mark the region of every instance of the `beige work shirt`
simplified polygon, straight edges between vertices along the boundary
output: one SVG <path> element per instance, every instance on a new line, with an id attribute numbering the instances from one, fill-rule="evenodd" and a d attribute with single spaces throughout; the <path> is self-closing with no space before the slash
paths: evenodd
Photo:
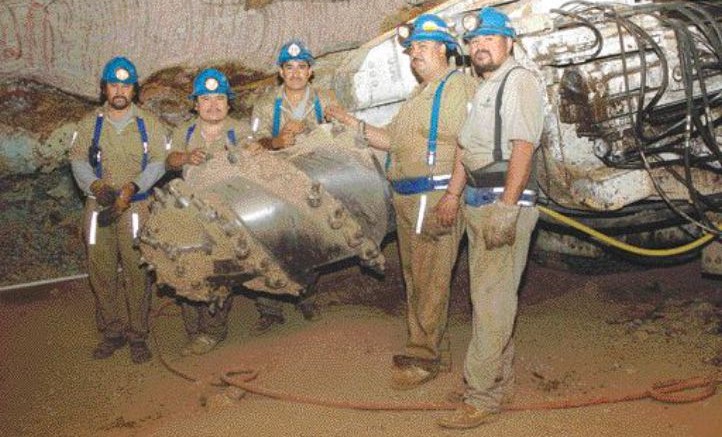
<path id="1" fill-rule="evenodd" d="M 227 117 L 223 121 L 222 135 L 218 138 L 208 143 L 202 133 L 198 118 L 196 117 L 174 129 L 171 144 L 171 151 L 191 151 L 197 148 L 203 150 L 213 156 L 223 154 L 234 146 L 231 142 L 228 133 L 232 129 L 236 139 L 236 146 L 240 148 L 244 146 L 250 134 L 250 128 L 247 123 Z M 186 142 L 189 127 L 196 125 L 190 137 Z"/>
<path id="2" fill-rule="evenodd" d="M 301 119 L 296 119 L 292 117 L 293 111 L 288 102 L 283 96 L 283 85 L 270 89 L 262 95 L 253 107 L 251 122 L 252 127 L 256 122 L 259 125 L 254 134 L 254 138 L 264 138 L 272 136 L 275 103 L 277 98 L 281 98 L 282 100 L 279 129 L 282 129 L 286 122 L 291 119 L 299 121 L 305 121 L 308 128 L 315 128 L 318 124 L 314 103 L 315 98 L 317 95 L 323 110 L 335 101 L 335 96 L 332 91 L 323 89 L 318 89 L 309 85 L 310 89 L 309 97 L 306 102 L 305 117 Z"/>
<path id="3" fill-rule="evenodd" d="M 102 179 L 118 189 L 127 183 L 135 181 L 142 171 L 141 167 L 143 154 L 143 146 L 135 117 L 134 117 L 118 132 L 108 119 L 104 119 L 98 145 L 101 150 L 102 172 Z M 168 128 L 150 112 L 131 104 L 131 111 L 134 116 L 139 116 L 143 119 L 148 137 L 148 164 L 156 162 L 164 163 L 166 152 L 166 137 L 168 133 Z M 80 160 L 87 162 L 89 157 L 88 153 L 92 142 L 97 114 L 108 112 L 107 104 L 85 117 L 78 122 L 77 137 L 70 152 L 70 161 Z"/>
<path id="4" fill-rule="evenodd" d="M 520 140 L 528 142 L 536 147 L 539 143 L 543 126 L 543 100 L 541 87 L 537 79 L 529 70 L 518 68 L 509 74 L 504 90 L 501 107 L 501 145 L 503 159 L 509 159 L 512 147 L 511 140 Z M 468 170 L 472 171 L 489 164 L 493 162 L 495 118 L 495 109 L 497 94 L 502 81 L 509 70 L 520 64 L 510 56 L 489 79 L 482 80 L 477 89 L 472 101 L 471 111 L 461 130 L 458 141 L 463 149 L 462 162 Z"/>
<path id="5" fill-rule="evenodd" d="M 477 84 L 475 79 L 458 71 L 448 79 L 442 94 L 438 122 L 437 135 L 436 165 L 431 169 L 427 162 L 428 139 L 430 128 L 430 120 L 434 96 L 437 88 L 446 75 L 425 85 L 418 85 L 401 107 L 387 128 L 391 144 L 390 153 L 390 166 L 388 170 L 388 179 L 396 180 L 435 175 L 451 174 L 453 169 L 458 135 L 467 114 L 467 104 L 472 97 Z M 449 68 L 447 74 L 454 70 Z"/>

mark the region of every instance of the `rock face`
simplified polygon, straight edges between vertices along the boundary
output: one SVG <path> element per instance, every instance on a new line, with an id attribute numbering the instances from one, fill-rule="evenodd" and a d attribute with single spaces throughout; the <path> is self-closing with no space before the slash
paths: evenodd
<path id="1" fill-rule="evenodd" d="M 278 1 L 248 10 L 245 0 L 161 0 L 149 2 L 122 2 L 106 0 L 90 2 L 79 0 L 26 0 L 6 2 L 0 8 L 0 81 L 12 78 L 32 79 L 73 94 L 96 99 L 98 78 L 107 59 L 122 54 L 134 61 L 142 78 L 162 69 L 180 65 L 192 67 L 221 62 L 237 62 L 251 69 L 272 71 L 276 53 L 283 43 L 293 37 L 302 37 L 316 55 L 355 46 L 378 35 L 383 18 L 406 4 L 404 0 L 288 1 Z"/>

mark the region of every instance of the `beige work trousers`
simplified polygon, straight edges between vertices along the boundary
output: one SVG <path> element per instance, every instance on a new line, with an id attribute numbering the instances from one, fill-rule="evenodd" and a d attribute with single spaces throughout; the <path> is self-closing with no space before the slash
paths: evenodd
<path id="1" fill-rule="evenodd" d="M 397 236 L 404 280 L 406 286 L 408 339 L 405 347 L 404 356 L 426 360 L 441 360 L 442 341 L 446 333 L 451 275 L 457 257 L 460 239 L 463 234 L 463 217 L 460 210 L 453 227 L 443 229 L 435 223 L 433 208 L 443 195 L 444 191 L 426 192 L 427 200 L 427 208 L 420 234 L 415 233 L 422 195 L 402 195 L 394 194 L 393 199 L 397 224 Z"/>
<path id="2" fill-rule="evenodd" d="M 474 207 L 466 205 L 464 211 L 469 242 L 470 292 L 473 307 L 472 336 L 467 352 L 464 367 L 464 375 L 467 386 L 465 402 L 477 408 L 496 412 L 500 410 L 503 397 L 509 393 L 514 380 L 512 364 L 514 355 L 513 333 L 518 301 L 517 293 L 521 278 L 526 265 L 531 236 L 539 215 L 538 210 L 533 207 L 521 207 L 516 226 L 516 237 L 513 245 L 490 250 L 486 250 L 481 225 L 489 218 L 490 209 L 484 206 Z"/>
<path id="3" fill-rule="evenodd" d="M 209 303 L 203 302 L 194 302 L 183 300 L 180 301 L 184 326 L 189 337 L 192 339 L 201 334 L 205 334 L 219 341 L 221 341 L 226 338 L 228 330 L 228 316 L 232 307 L 233 299 L 233 295 L 229 295 L 221 305 L 211 312 Z"/>
<path id="4" fill-rule="evenodd" d="M 151 290 L 146 269 L 140 266 L 140 251 L 133 246 L 133 214 L 136 214 L 139 228 L 148 214 L 147 201 L 134 202 L 112 225 L 102 228 L 93 223 L 93 213 L 102 210 L 91 197 L 86 200 L 84 219 L 84 239 L 87 250 L 89 278 L 95 298 L 97 328 L 105 338 L 115 338 L 125 336 L 129 341 L 144 340 L 148 333 L 148 317 L 151 295 Z"/>

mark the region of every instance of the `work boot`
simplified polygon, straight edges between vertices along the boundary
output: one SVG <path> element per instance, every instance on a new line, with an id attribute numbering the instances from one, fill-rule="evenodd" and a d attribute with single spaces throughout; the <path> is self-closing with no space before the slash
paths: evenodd
<path id="1" fill-rule="evenodd" d="M 438 368 L 434 369 L 425 369 L 421 367 L 413 365 L 402 367 L 394 367 L 392 373 L 391 388 L 395 390 L 409 390 L 417 387 L 425 383 L 434 379 L 438 374 Z"/>
<path id="2" fill-rule="evenodd" d="M 106 359 L 112 356 L 114 352 L 122 347 L 126 344 L 126 338 L 122 336 L 118 337 L 109 337 L 102 339 L 95 348 L 92 353 L 92 357 L 95 359 Z"/>
<path id="3" fill-rule="evenodd" d="M 484 423 L 492 421 L 496 413 L 488 410 L 480 409 L 465 403 L 451 414 L 437 420 L 437 425 L 444 428 L 455 429 L 468 429 L 477 427 Z"/>
<path id="4" fill-rule="evenodd" d="M 296 305 L 297 309 L 301 312 L 302 315 L 305 320 L 311 322 L 320 320 L 322 316 L 321 315 L 320 311 L 316 305 L 312 302 L 308 301 L 304 301 Z"/>
<path id="5" fill-rule="evenodd" d="M 270 330 L 274 325 L 279 324 L 285 324 L 285 319 L 282 315 L 266 314 L 261 314 L 259 318 L 256 322 L 253 328 L 252 334 L 259 335 L 264 333 Z"/>
<path id="6" fill-rule="evenodd" d="M 152 354 L 144 340 L 130 341 L 130 352 L 132 361 L 136 364 L 140 364 L 148 361 L 152 358 Z"/>
<path id="7" fill-rule="evenodd" d="M 181 355 L 188 356 L 192 354 L 197 355 L 202 355 L 207 353 L 214 349 L 216 345 L 221 341 L 206 334 L 200 334 L 195 337 L 185 346 L 181 352 Z"/>

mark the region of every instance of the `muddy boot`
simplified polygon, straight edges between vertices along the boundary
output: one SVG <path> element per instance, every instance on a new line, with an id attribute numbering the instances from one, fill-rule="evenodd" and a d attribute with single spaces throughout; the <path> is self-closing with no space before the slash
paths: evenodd
<path id="1" fill-rule="evenodd" d="M 400 368 L 396 367 L 393 369 L 391 381 L 391 388 L 395 390 L 410 390 L 434 379 L 438 374 L 438 369 L 434 370 L 429 370 L 416 366 L 407 366 L 409 367 Z"/>
<path id="2" fill-rule="evenodd" d="M 251 333 L 254 335 L 260 335 L 270 330 L 274 325 L 279 324 L 285 324 L 285 317 L 271 314 L 261 314 L 259 318 L 256 322 Z"/>
<path id="3" fill-rule="evenodd" d="M 130 342 L 130 350 L 132 362 L 136 364 L 140 364 L 148 361 L 152 358 L 152 354 L 144 340 L 139 340 Z"/>
<path id="4" fill-rule="evenodd" d="M 394 366 L 392 371 L 391 388 L 395 390 L 409 390 L 417 387 L 436 378 L 439 372 L 439 364 L 437 360 L 426 359 L 402 355 L 394 355 L 393 360 Z"/>
<path id="5" fill-rule="evenodd" d="M 181 352 L 181 355 L 188 356 L 192 354 L 197 355 L 201 355 L 205 354 L 209 352 L 216 347 L 220 340 L 205 334 L 200 334 L 193 338 L 184 348 Z"/>
<path id="6" fill-rule="evenodd" d="M 95 359 L 104 359 L 108 358 L 113 355 L 115 351 L 122 347 L 126 344 L 126 338 L 121 336 L 122 337 L 112 337 L 104 338 L 95 348 L 92 353 L 92 357 Z"/>
<path id="7" fill-rule="evenodd" d="M 305 320 L 311 322 L 320 320 L 322 317 L 319 308 L 313 302 L 309 301 L 304 301 L 297 304 L 296 307 L 301 314 Z"/>
<path id="8" fill-rule="evenodd" d="M 464 404 L 452 413 L 447 416 L 437 420 L 437 424 L 441 427 L 451 429 L 469 429 L 477 427 L 485 423 L 491 422 L 496 417 L 497 413 L 482 409 L 478 409 L 471 405 L 467 404 Z"/>

